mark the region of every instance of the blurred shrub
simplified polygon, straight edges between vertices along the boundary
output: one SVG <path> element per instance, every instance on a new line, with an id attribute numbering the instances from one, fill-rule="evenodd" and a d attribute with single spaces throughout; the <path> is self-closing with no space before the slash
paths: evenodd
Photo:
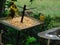
<path id="1" fill-rule="evenodd" d="M 42 18 L 44 18 L 44 22 L 43 20 L 44 24 L 40 26 L 41 30 L 45 30 L 51 28 L 52 28 L 53 23 L 52 22 L 53 20 L 50 15 L 46 16 L 43 15 L 45 14 L 41 15 L 45 17 Z M 40 20 L 41 13 L 37 14 L 34 14 L 33 17 L 39 20 Z"/>
<path id="2" fill-rule="evenodd" d="M 49 15 L 45 17 L 44 25 L 44 29 L 49 29 L 50 28 L 52 24 L 51 23 L 52 19 L 50 15 Z"/>
<path id="3" fill-rule="evenodd" d="M 5 17 L 9 15 L 10 14 L 9 10 L 5 10 L 3 14 L 3 17 Z"/>
<path id="4" fill-rule="evenodd" d="M 54 19 L 55 21 L 60 22 L 60 16 L 55 16 Z"/>
<path id="5" fill-rule="evenodd" d="M 8 45 L 13 45 L 11 44 L 5 44 Z"/>

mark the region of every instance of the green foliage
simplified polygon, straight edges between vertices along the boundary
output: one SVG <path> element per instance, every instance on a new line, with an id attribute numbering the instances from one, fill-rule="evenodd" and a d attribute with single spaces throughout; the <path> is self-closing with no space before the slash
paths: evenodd
<path id="1" fill-rule="evenodd" d="M 15 44 L 16 42 L 17 33 L 18 31 L 12 28 L 6 26 L 7 33 L 6 31 L 3 35 L 3 42 L 11 44 Z"/>
<path id="2" fill-rule="evenodd" d="M 11 0 L 14 1 L 18 1 L 16 0 Z"/>
<path id="3" fill-rule="evenodd" d="M 38 40 L 34 37 L 32 37 L 28 36 L 27 38 L 26 45 L 32 45 L 30 44 L 35 45 L 41 45 L 35 41 L 37 41 Z"/>
<path id="4" fill-rule="evenodd" d="M 60 16 L 55 16 L 54 19 L 55 21 L 60 22 Z"/>
<path id="5" fill-rule="evenodd" d="M 13 45 L 11 44 L 5 44 L 8 45 Z"/>
<path id="6" fill-rule="evenodd" d="M 39 19 L 40 15 L 36 14 L 33 16 L 33 17 L 37 19 Z"/>
<path id="7" fill-rule="evenodd" d="M 28 36 L 27 41 L 28 42 L 30 43 L 36 41 L 36 38 Z"/>
<path id="8" fill-rule="evenodd" d="M 10 14 L 9 10 L 5 10 L 3 14 L 4 17 L 8 16 Z"/>
<path id="9" fill-rule="evenodd" d="M 5 6 L 7 6 L 7 8 L 10 7 L 10 1 L 6 1 Z"/>
<path id="10" fill-rule="evenodd" d="M 44 30 L 47 30 L 49 26 L 50 22 L 51 24 L 51 20 L 52 20 L 50 15 L 49 15 L 45 17 L 44 26 Z"/>

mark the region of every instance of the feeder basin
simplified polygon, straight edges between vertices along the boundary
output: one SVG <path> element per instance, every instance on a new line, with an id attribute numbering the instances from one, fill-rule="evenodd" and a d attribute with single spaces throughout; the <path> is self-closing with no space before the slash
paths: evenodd
<path id="1" fill-rule="evenodd" d="M 20 30 L 32 27 L 42 24 L 43 23 L 38 20 L 34 18 L 27 16 L 24 17 L 23 22 L 22 24 L 21 21 L 21 16 L 19 17 L 14 17 L 13 19 L 11 18 L 2 18 L 0 19 L 0 23 L 5 24 L 3 25 L 7 25 L 16 29 Z"/>

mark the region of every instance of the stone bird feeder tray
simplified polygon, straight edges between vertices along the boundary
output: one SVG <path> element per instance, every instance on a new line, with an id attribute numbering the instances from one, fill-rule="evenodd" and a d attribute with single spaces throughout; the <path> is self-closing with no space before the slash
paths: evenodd
<path id="1" fill-rule="evenodd" d="M 6 28 L 6 26 L 11 27 L 14 29 L 18 30 L 17 39 L 16 40 L 16 44 L 18 45 L 18 41 L 20 43 L 19 41 L 20 31 L 26 31 L 24 32 L 29 33 L 33 35 L 31 32 L 34 30 L 38 31 L 37 30 L 39 29 L 37 28 L 41 26 L 40 25 L 43 23 L 38 20 L 29 16 L 24 16 L 24 18 L 23 23 L 20 22 L 21 18 L 21 16 L 18 17 L 14 17 L 13 19 L 5 17 L 6 18 L 0 18 L 0 24 L 3 24 Z"/>

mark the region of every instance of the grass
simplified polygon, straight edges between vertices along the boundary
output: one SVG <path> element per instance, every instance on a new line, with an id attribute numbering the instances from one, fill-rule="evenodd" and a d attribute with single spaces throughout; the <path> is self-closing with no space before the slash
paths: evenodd
<path id="1" fill-rule="evenodd" d="M 60 16 L 60 0 L 34 0 L 32 4 L 30 4 L 29 0 L 22 0 L 24 1 L 20 0 L 16 0 L 18 1 L 14 3 L 17 3 L 15 4 L 23 7 L 24 4 L 28 5 L 27 6 L 27 8 L 36 8 L 31 10 L 34 12 L 37 13 L 43 12 L 41 13 L 45 14 L 45 16 L 50 15 L 50 16 L 53 17 L 56 15 L 56 16 Z"/>

